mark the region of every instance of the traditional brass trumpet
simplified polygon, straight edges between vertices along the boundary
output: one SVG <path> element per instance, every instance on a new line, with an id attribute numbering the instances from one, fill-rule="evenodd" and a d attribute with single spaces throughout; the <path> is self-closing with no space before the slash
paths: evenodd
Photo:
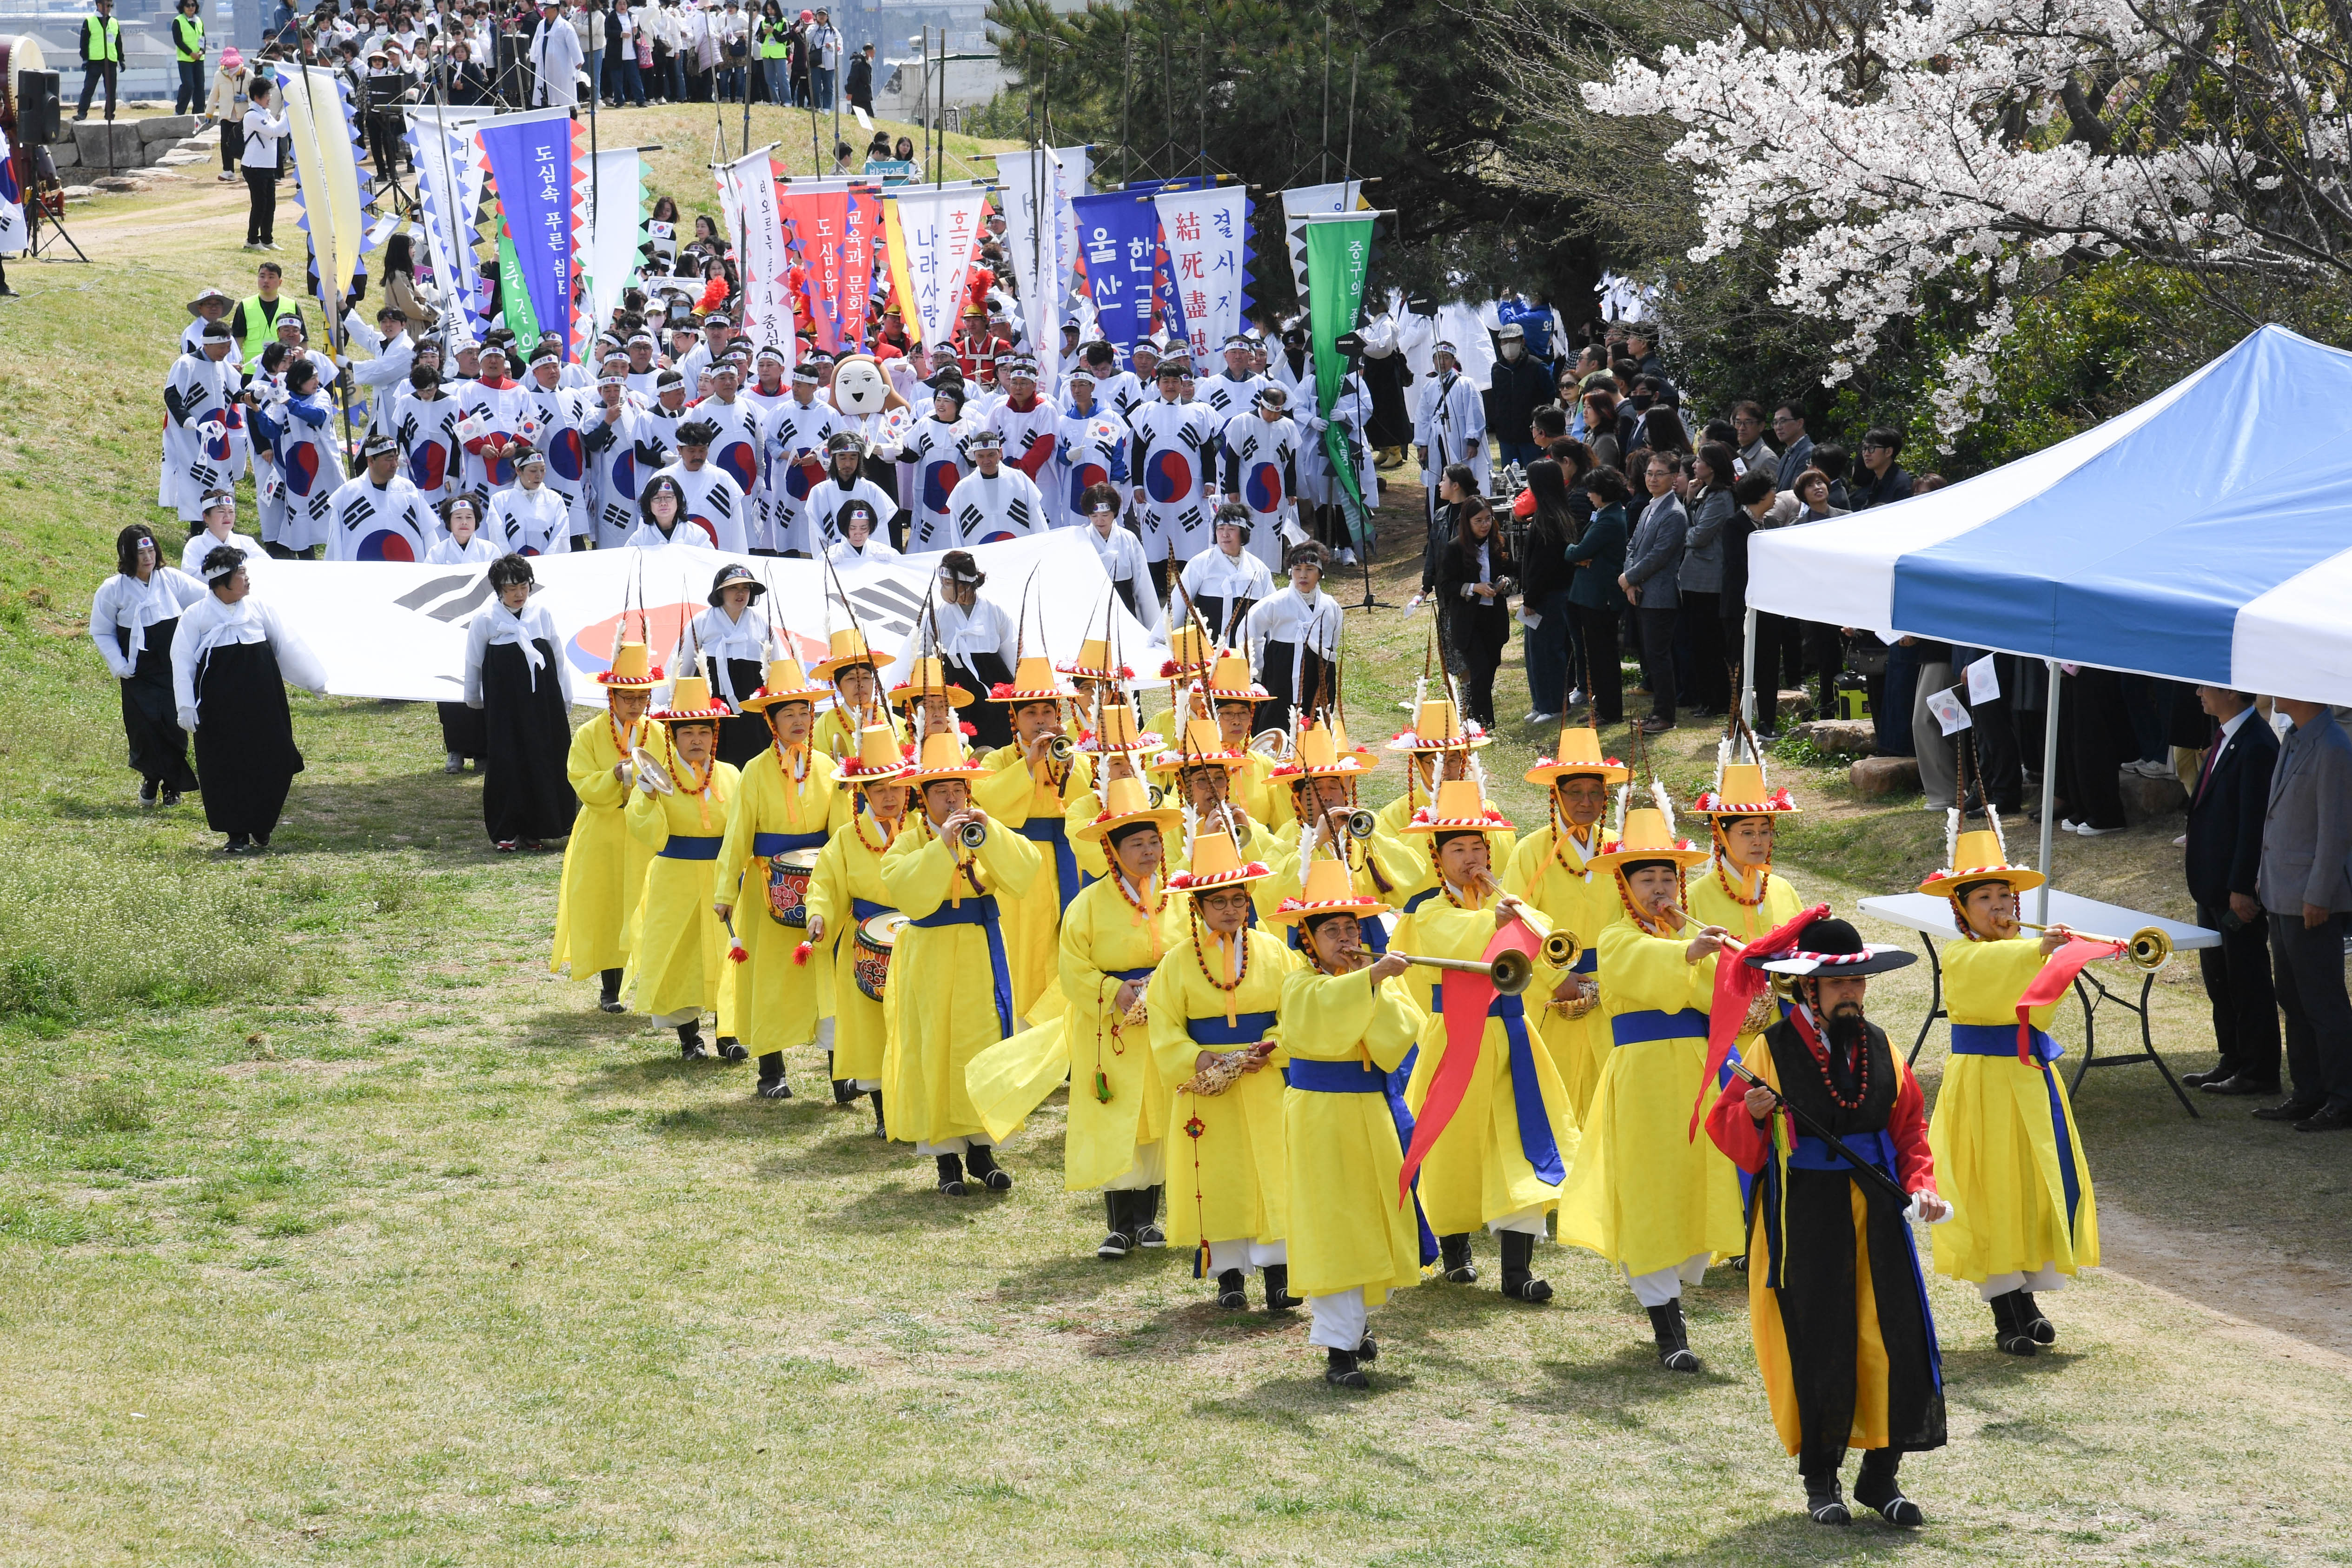
<path id="1" fill-rule="evenodd" d="M 1390 955 L 1412 965 L 1458 972 L 1487 975 L 1492 978 L 1496 990 L 1502 995 L 1517 996 L 1527 990 L 1533 979 L 1534 962 L 1521 952 L 1512 949 L 1499 954 L 1491 962 L 1417 956 L 1391 951 Z"/>
<path id="2" fill-rule="evenodd" d="M 1276 761 L 1287 760 L 1290 753 L 1290 735 L 1286 729 L 1269 728 L 1255 734 L 1247 744 L 1246 749 Z"/>
<path id="3" fill-rule="evenodd" d="M 967 850 L 976 851 L 985 843 L 988 834 L 986 822 L 976 821 L 967 821 L 958 831 L 957 836 L 959 843 Z"/>
<path id="4" fill-rule="evenodd" d="M 1582 954 L 1583 945 L 1572 931 L 1562 928 L 1555 930 L 1544 938 L 1539 948 L 1543 962 L 1549 967 L 1564 969 L 1573 967 Z"/>
<path id="5" fill-rule="evenodd" d="M 2139 929 L 2127 937 L 2102 936 L 2063 928 L 2071 935 L 2084 941 L 2115 943 L 2126 949 L 2120 956 L 2136 967 L 2151 972 L 2162 968 L 2175 952 L 2172 941 L 2160 928 L 2152 925 Z M 2049 925 L 2020 922 L 2020 929 L 2045 932 L 2054 927 Z"/>
<path id="6" fill-rule="evenodd" d="M 1375 833 L 1379 821 L 1374 812 L 1359 807 L 1349 813 L 1347 820 L 1347 827 L 1349 836 L 1356 839 L 1368 839 Z"/>
<path id="7" fill-rule="evenodd" d="M 1161 807 L 1166 798 L 1167 792 L 1163 787 L 1156 783 L 1146 785 L 1146 794 L 1149 807 L 1155 810 Z"/>
<path id="8" fill-rule="evenodd" d="M 1074 741 L 1066 735 L 1055 735 L 1047 740 L 1045 749 L 1048 759 L 1057 765 L 1066 765 L 1074 756 L 1076 747 Z"/>

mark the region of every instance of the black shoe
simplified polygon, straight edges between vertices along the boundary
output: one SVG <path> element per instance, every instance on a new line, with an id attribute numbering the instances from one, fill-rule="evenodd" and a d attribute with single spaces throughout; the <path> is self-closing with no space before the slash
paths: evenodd
<path id="1" fill-rule="evenodd" d="M 1247 1304 L 1244 1290 L 1245 1272 L 1238 1268 L 1221 1270 L 1217 1277 L 1217 1305 L 1225 1311 L 1237 1312 L 1244 1310 Z"/>
<path id="2" fill-rule="evenodd" d="M 2057 1337 L 2055 1326 L 2040 1310 L 2032 1292 L 2021 1289 L 2013 1293 L 2017 1307 L 2017 1320 L 2019 1326 L 2039 1344 L 2053 1344 Z"/>
<path id="3" fill-rule="evenodd" d="M 878 1139 L 887 1139 L 887 1135 L 884 1114 L 883 1093 L 877 1089 L 870 1092 L 875 1114 L 874 1136 Z"/>
<path id="4" fill-rule="evenodd" d="M 181 804 L 183 800 L 182 790 L 167 789 L 162 791 L 160 802 L 161 807 L 164 809 L 175 808 Z"/>
<path id="5" fill-rule="evenodd" d="M 760 1098 L 783 1101 L 794 1097 L 786 1080 L 782 1052 L 764 1053 L 759 1060 L 759 1079 L 756 1092 Z"/>
<path id="6" fill-rule="evenodd" d="M 993 1161 L 992 1149 L 985 1145 L 974 1145 L 970 1148 L 965 1157 L 965 1165 L 971 1177 L 991 1191 L 1008 1191 L 1013 1185 L 1013 1177 Z"/>
<path id="7" fill-rule="evenodd" d="M 1833 1471 L 1825 1478 L 1806 1478 L 1807 1511 L 1812 1523 L 1841 1527 L 1851 1525 L 1852 1515 L 1843 1500 L 1837 1476 Z"/>
<path id="8" fill-rule="evenodd" d="M 935 1156 L 938 1174 L 937 1190 L 947 1197 L 957 1197 L 966 1196 L 967 1187 L 963 1178 L 962 1163 L 959 1156 L 950 1154 Z"/>
<path id="9" fill-rule="evenodd" d="M 1678 1297 L 1663 1305 L 1647 1308 L 1661 1365 L 1669 1371 L 1695 1373 L 1702 1370 L 1702 1363 L 1688 1347 L 1685 1325 Z"/>
<path id="10" fill-rule="evenodd" d="M 731 1062 L 739 1062 L 749 1059 L 749 1051 L 735 1036 L 719 1036 L 716 1042 L 718 1054 L 720 1059 Z"/>
<path id="11" fill-rule="evenodd" d="M 2299 1122 L 2315 1115 L 2323 1109 L 2323 1102 L 2315 1098 L 2308 1099 L 2296 1095 L 2273 1105 L 2261 1107 L 2252 1112 L 2253 1118 L 2272 1122 Z"/>
<path id="12" fill-rule="evenodd" d="M 1265 1311 L 1272 1315 L 1294 1310 L 1304 1304 L 1303 1298 L 1293 1296 L 1287 1291 L 1287 1264 L 1266 1265 L 1261 1271 L 1265 1301 Z"/>
<path id="13" fill-rule="evenodd" d="M 2218 1082 L 2226 1081 L 2234 1075 L 2234 1070 L 2224 1062 L 2210 1071 L 2189 1072 L 2181 1074 L 2179 1080 L 2186 1087 L 2201 1088 L 2209 1082 Z"/>
<path id="14" fill-rule="evenodd" d="M 677 1033 L 681 1048 L 682 1058 L 688 1061 L 708 1060 L 709 1054 L 701 1039 L 698 1021 L 677 1026 Z"/>
<path id="15" fill-rule="evenodd" d="M 1129 1199 L 1124 1191 L 1105 1191 L 1104 1196 L 1108 1228 L 1106 1236 L 1096 1250 L 1097 1258 L 1106 1261 L 1122 1259 L 1134 1249 L 1134 1239 L 1128 1216 Z"/>
<path id="16" fill-rule="evenodd" d="M 1506 1297 L 1530 1303 L 1541 1303 L 1551 1299 L 1553 1291 L 1548 1281 L 1533 1276 L 1531 1265 L 1535 1238 L 1532 1234 L 1516 1231 L 1503 1231 L 1497 1236 L 1502 1255 L 1501 1274 L 1501 1291 Z"/>
<path id="17" fill-rule="evenodd" d="M 1142 1249 L 1159 1249 L 1166 1247 L 1165 1233 L 1158 1219 L 1162 1187 L 1154 1186 L 1137 1191 L 1134 1196 L 1133 1222 L 1136 1245 Z"/>
<path id="18" fill-rule="evenodd" d="M 1728 1266 L 1738 1272 L 1744 1273 L 1748 1272 L 1748 1255 L 1744 1253 L 1727 1260 Z"/>
<path id="19" fill-rule="evenodd" d="M 2309 1133 L 2318 1133 L 2352 1130 L 2352 1102 L 2325 1107 L 2314 1114 L 2293 1124 L 2294 1131 Z"/>
<path id="20" fill-rule="evenodd" d="M 607 968 L 600 972 L 600 1010 L 609 1013 L 619 1013 L 625 1010 L 618 998 L 623 972 L 621 968 Z"/>
<path id="21" fill-rule="evenodd" d="M 1356 1389 L 1369 1389 L 1369 1378 L 1359 1369 L 1357 1354 L 1335 1348 L 1327 1349 L 1327 1368 L 1324 1375 L 1327 1384 L 1336 1386 Z"/>
<path id="22" fill-rule="evenodd" d="M 2225 1078 L 2209 1078 L 2199 1086 L 2206 1093 L 2228 1096 L 2277 1095 L 2283 1086 L 2275 1080 L 2265 1082 L 2237 1075 Z"/>
<path id="23" fill-rule="evenodd" d="M 2020 1356 L 2032 1356 L 2038 1353 L 2038 1343 L 2021 1318 L 2018 1299 L 2023 1292 L 2012 1291 L 1993 1298 L 1989 1303 L 1995 1324 L 1997 1347 L 2004 1354 Z"/>
<path id="24" fill-rule="evenodd" d="M 1475 1283 L 1479 1276 L 1471 1256 L 1471 1242 L 1468 1233 L 1457 1233 L 1440 1237 L 1441 1268 L 1447 1281 L 1461 1284 Z"/>
<path id="25" fill-rule="evenodd" d="M 1376 1360 L 1379 1354 L 1378 1342 L 1368 1335 L 1360 1342 L 1355 1353 L 1357 1359 L 1362 1363 L 1369 1363 Z"/>
<path id="26" fill-rule="evenodd" d="M 1897 1476 L 1900 1455 L 1891 1448 L 1867 1450 L 1855 1485 L 1854 1500 L 1878 1513 L 1889 1525 L 1913 1530 L 1926 1524 L 1924 1511 L 1901 1492 Z"/>
<path id="27" fill-rule="evenodd" d="M 153 779 L 147 779 L 142 782 L 139 791 L 138 798 L 142 807 L 153 807 L 156 803 L 159 793 L 159 783 Z"/>

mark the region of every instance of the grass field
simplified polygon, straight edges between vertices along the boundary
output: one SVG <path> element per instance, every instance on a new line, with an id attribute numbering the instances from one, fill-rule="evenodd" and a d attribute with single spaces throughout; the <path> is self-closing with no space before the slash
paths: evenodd
<path id="1" fill-rule="evenodd" d="M 1657 1372 L 1640 1310 L 1590 1257 L 1540 1249 L 1559 1298 L 1538 1311 L 1443 1284 L 1410 1292 L 1375 1320 L 1384 1348 L 1369 1396 L 1328 1391 L 1300 1326 L 1216 1312 L 1176 1254 L 1096 1263 L 1097 1201 L 1060 1191 L 1058 1100 L 1005 1153 L 1013 1191 L 955 1203 L 932 1194 L 928 1163 L 870 1139 L 866 1113 L 823 1103 L 820 1061 L 802 1052 L 793 1103 L 755 1101 L 748 1070 L 680 1064 L 667 1032 L 592 1010 L 589 988 L 546 974 L 556 861 L 488 854 L 473 777 L 446 779 L 428 706 L 297 697 L 305 771 L 269 857 L 222 863 L 196 810 L 140 812 L 108 680 L 81 623 L 123 522 L 152 518 L 160 380 L 188 297 L 205 282 L 243 290 L 242 192 L 205 186 L 78 209 L 71 220 L 95 267 L 20 264 L 0 324 L 0 758 L 14 787 L 0 798 L 0 1560 L 12 1564 L 1003 1563 L 1745 1563 L 1862 1561 L 2243 1564 L 2352 1561 L 2346 1145 L 2252 1124 L 2238 1102 L 2189 1121 L 2146 1066 L 2093 1074 L 2077 1103 L 2115 1265 L 2051 1301 L 2057 1353 L 2021 1362 L 1998 1355 L 1972 1291 L 1931 1284 L 1944 1329 L 1953 1444 L 1906 1469 L 1934 1523 L 1916 1536 L 1800 1522 L 1793 1467 L 1770 1440 L 1738 1276 L 1720 1270 L 1692 1303 L 1703 1377 Z M 1792 835 L 1787 874 L 1835 903 L 1913 883 L 1940 852 L 1940 821 L 1911 802 L 1863 806 L 1831 769 L 1790 767 L 1808 815 Z M 2174 821 L 2063 848 L 2064 884 L 2179 915 Z M 1389 612 L 1351 622 L 1350 705 L 1367 735 L 1419 670 L 1428 623 Z M 2158 1039 L 2179 1068 L 2206 1063 L 2201 994 L 2179 963 L 2155 988 Z M 1486 754 L 1505 807 L 1526 821 L 1541 807 L 1517 776 L 1537 748 L 1516 730 Z M 1874 1010 L 1906 1040 L 1924 1001 L 1924 965 L 1873 988 Z M 1670 780 L 1691 786 L 1712 739 L 1686 731 L 1661 753 Z M 686 148 L 688 132 L 646 115 L 642 139 Z M 1524 711 L 1515 657 L 1501 706 Z M 1919 1062 L 1934 1092 L 1941 1036 Z"/>

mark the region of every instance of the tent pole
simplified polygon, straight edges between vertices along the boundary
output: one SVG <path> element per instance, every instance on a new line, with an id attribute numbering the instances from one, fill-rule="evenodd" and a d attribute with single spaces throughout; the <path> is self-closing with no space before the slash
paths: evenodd
<path id="1" fill-rule="evenodd" d="M 1755 660 L 1759 612 L 1751 605 L 1745 610 L 1744 625 L 1744 643 L 1741 664 L 1741 709 L 1743 719 L 1751 732 L 1756 729 L 1755 692 Z M 1778 720 L 1777 698 L 1778 665 L 1777 656 L 1774 670 L 1776 685 L 1776 711 L 1774 724 L 1770 727 L 1777 731 Z"/>
<path id="2" fill-rule="evenodd" d="M 2047 923 L 2049 896 L 2053 874 L 2054 783 L 2059 741 L 2060 673 L 2055 660 L 2045 660 L 2048 681 L 2039 850 L 2039 869 L 2045 879 L 2036 894 L 2036 922 Z"/>

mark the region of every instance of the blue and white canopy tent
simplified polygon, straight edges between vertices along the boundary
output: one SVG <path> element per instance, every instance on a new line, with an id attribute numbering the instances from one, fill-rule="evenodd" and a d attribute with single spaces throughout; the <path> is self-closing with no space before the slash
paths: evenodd
<path id="1" fill-rule="evenodd" d="M 2352 704 L 2352 356 L 2272 325 L 2147 402 L 2079 435 L 1989 473 L 1894 506 L 1752 537 L 1748 605 L 1767 612 L 2025 655 L 2314 701 Z M 2051 764 L 2046 758 L 2040 867 L 2051 871 Z M 2048 734 L 2057 735 L 2054 690 Z"/>

